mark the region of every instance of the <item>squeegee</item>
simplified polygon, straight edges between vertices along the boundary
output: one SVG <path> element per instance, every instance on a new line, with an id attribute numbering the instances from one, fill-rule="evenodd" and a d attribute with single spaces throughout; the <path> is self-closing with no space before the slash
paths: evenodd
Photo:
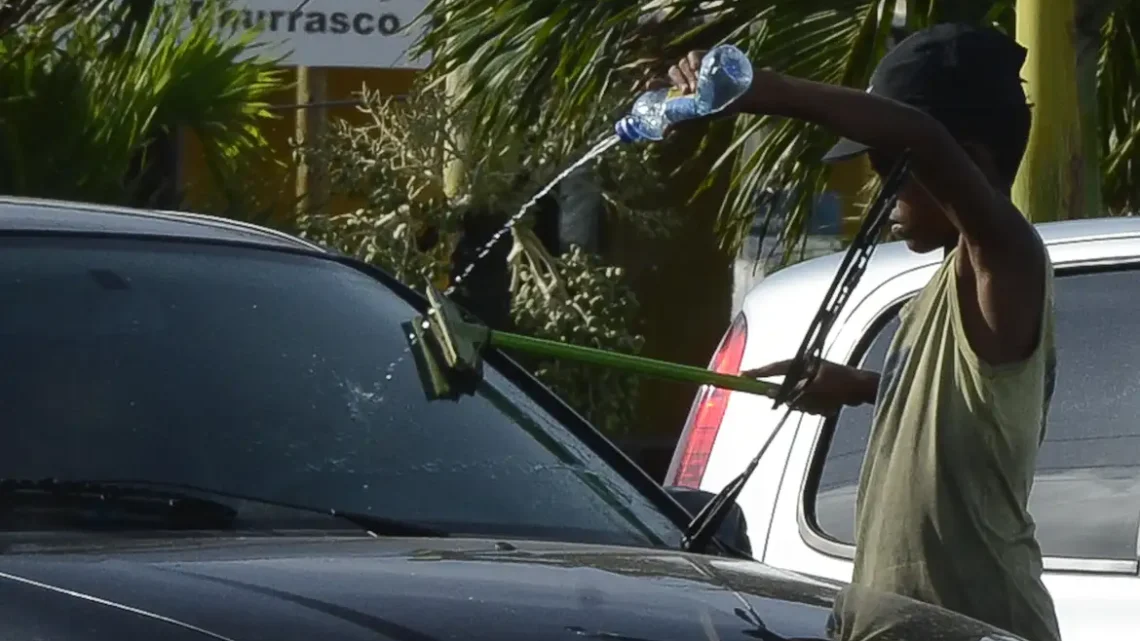
<path id="1" fill-rule="evenodd" d="M 403 325 L 426 396 L 430 400 L 457 400 L 460 396 L 473 394 L 482 378 L 482 356 L 485 350 L 492 348 L 521 352 L 534 356 L 578 362 L 666 380 L 707 385 L 774 398 L 779 386 L 743 376 L 716 373 L 702 368 L 494 330 L 464 315 L 460 308 L 429 283 L 426 291 L 429 304 L 426 313 Z"/>

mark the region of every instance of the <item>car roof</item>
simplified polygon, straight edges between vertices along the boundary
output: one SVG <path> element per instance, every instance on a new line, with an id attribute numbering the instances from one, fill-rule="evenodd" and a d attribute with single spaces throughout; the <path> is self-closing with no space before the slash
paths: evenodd
<path id="1" fill-rule="evenodd" d="M 1071 220 L 1036 224 L 1036 228 L 1046 246 L 1113 238 L 1140 237 L 1140 217 L 1124 217 Z M 868 265 L 863 281 L 869 285 L 880 283 L 900 273 L 940 262 L 942 257 L 940 252 L 918 254 L 909 250 L 904 242 L 896 241 L 882 244 L 876 248 Z M 845 253 L 841 251 L 808 260 L 777 271 L 766 277 L 749 292 L 749 296 L 755 291 L 790 281 L 802 283 L 806 280 L 822 279 L 831 282 Z"/>
<path id="2" fill-rule="evenodd" d="M 67 201 L 5 196 L 0 196 L 0 233 L 58 233 L 139 236 L 209 242 L 227 242 L 257 245 L 262 247 L 328 253 L 324 248 L 284 233 L 256 225 L 205 215 L 171 211 L 149 210 Z"/>
<path id="3" fill-rule="evenodd" d="M 840 251 L 791 265 L 767 275 L 749 289 L 744 298 L 741 311 L 750 329 L 766 337 L 765 343 L 780 344 L 784 342 L 799 344 L 804 330 L 814 317 L 846 253 Z M 916 253 L 909 250 L 904 242 L 889 242 L 876 248 L 859 283 L 850 294 L 850 304 L 846 306 L 835 323 L 842 325 L 864 297 L 903 273 L 926 268 L 933 269 L 943 258 L 942 252 Z M 1075 220 L 1039 224 L 1035 226 L 1044 243 L 1052 249 L 1066 244 L 1118 238 L 1140 238 L 1140 217 L 1121 217 Z M 781 310 L 773 316 L 772 309 Z"/>

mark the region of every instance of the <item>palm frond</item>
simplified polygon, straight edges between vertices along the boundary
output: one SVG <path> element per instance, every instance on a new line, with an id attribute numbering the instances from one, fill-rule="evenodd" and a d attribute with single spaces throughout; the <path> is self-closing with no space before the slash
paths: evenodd
<path id="1" fill-rule="evenodd" d="M 770 117 L 738 120 L 735 140 L 716 166 L 730 168 L 734 178 L 719 217 L 722 241 L 730 248 L 738 248 L 750 231 L 760 208 L 758 198 L 761 194 L 781 193 L 784 212 L 768 207 L 763 228 L 772 229 L 774 215 L 783 214 L 781 237 L 786 247 L 803 246 L 817 196 L 825 190 L 831 169 L 818 161 L 836 139 L 834 135 L 806 122 Z M 849 86 L 864 87 L 887 42 L 896 4 L 895 0 L 830 2 L 833 8 L 811 10 L 810 3 L 771 4 L 771 10 L 756 23 L 745 46 L 757 65 L 767 66 L 802 78 Z M 746 153 L 745 142 L 750 141 L 754 149 Z M 785 252 L 790 259 L 794 252 Z"/>
<path id="2" fill-rule="evenodd" d="M 1102 162 L 1102 183 L 1105 206 L 1111 213 L 1135 213 L 1140 205 L 1140 61 L 1140 2 L 1125 2 L 1106 18 L 1103 30 L 1103 41 L 1098 73 L 1099 138 Z"/>
<path id="3" fill-rule="evenodd" d="M 975 24 L 987 24 L 996 26 L 1012 34 L 1013 26 L 1012 18 L 1015 0 L 907 0 L 907 20 L 908 30 L 913 30 L 928 25 L 944 22 L 961 22 Z"/>
<path id="4" fill-rule="evenodd" d="M 251 56 L 250 34 L 233 39 L 215 32 L 217 21 L 189 19 L 189 3 L 182 0 L 167 11 L 153 11 L 142 29 L 124 20 L 122 11 L 91 12 L 85 7 L 57 15 L 58 19 L 13 30 L 0 40 L 0 52 L 9 62 L 0 69 L 0 192 L 115 203 L 129 202 L 135 186 L 123 182 L 154 134 L 186 127 L 197 132 L 212 161 L 235 164 L 237 156 L 268 148 L 258 133 L 257 123 L 270 116 L 265 106 L 268 94 L 282 85 L 271 60 Z M 217 9 L 208 2 L 205 12 Z"/>
<path id="5" fill-rule="evenodd" d="M 583 114 L 592 113 L 596 97 L 607 92 L 614 80 L 643 14 L 637 3 L 627 0 L 508 0 L 504 2 L 432 0 L 422 15 L 434 25 L 417 45 L 421 52 L 430 51 L 438 78 L 463 69 L 467 71 L 467 83 L 458 103 L 471 108 L 481 137 L 494 140 L 518 123 L 551 122 L 552 126 L 581 120 Z"/>
<path id="6" fill-rule="evenodd" d="M 285 86 L 283 71 L 277 67 L 284 56 L 272 57 L 263 52 L 263 45 L 255 42 L 258 29 L 240 30 L 233 39 L 224 37 L 216 26 L 226 5 L 215 2 L 207 3 L 192 23 L 187 12 L 189 4 L 182 2 L 175 5 L 175 12 L 162 16 L 155 15 L 148 30 L 151 34 L 170 33 L 181 24 L 191 23 L 191 28 L 178 39 L 159 38 L 155 44 L 146 43 L 147 38 L 139 38 L 135 44 L 136 56 L 148 53 L 157 71 L 148 72 L 137 68 L 141 79 L 160 89 L 154 111 L 154 124 L 166 132 L 184 128 L 194 132 L 202 143 L 208 162 L 232 171 L 236 164 L 266 159 L 269 147 L 259 128 L 266 120 L 280 118 L 270 109 L 269 96 Z"/>
<path id="7" fill-rule="evenodd" d="M 757 62 L 789 74 L 818 81 L 857 87 L 864 87 L 890 40 L 895 13 L 905 10 L 908 32 L 944 21 L 983 22 L 1011 32 L 1013 0 L 912 0 L 848 1 L 836 0 L 814 8 L 808 3 L 769 3 L 769 10 L 756 25 L 749 43 L 749 52 Z M 752 228 L 758 212 L 765 214 L 762 230 L 777 229 L 785 249 L 800 249 L 782 253 L 786 262 L 802 255 L 817 197 L 827 189 L 831 171 L 818 160 L 835 139 L 833 135 L 807 123 L 773 118 L 762 118 L 739 123 L 736 141 L 721 161 L 730 167 L 734 177 L 731 192 L 722 209 L 719 221 L 722 239 L 729 248 L 738 248 Z M 772 194 L 782 194 L 779 207 L 770 206 Z M 754 151 L 745 152 L 745 141 L 751 138 Z M 877 179 L 868 175 L 868 188 L 877 185 Z M 772 217 L 780 214 L 779 226 Z"/>
<path id="8" fill-rule="evenodd" d="M 603 123 L 619 115 L 607 111 L 633 100 L 638 82 L 661 71 L 686 51 L 730 40 L 743 47 L 757 64 L 808 79 L 863 87 L 889 41 L 895 10 L 905 8 L 907 32 L 941 21 L 982 22 L 1013 33 L 1015 0 L 651 0 L 506 0 L 432 0 L 425 15 L 433 26 L 419 45 L 421 52 L 432 51 L 441 75 L 463 69 L 468 80 L 460 102 L 472 108 L 475 139 L 495 140 L 506 131 L 533 126 L 560 136 L 573 131 L 578 141 L 597 135 Z M 835 138 L 827 132 L 805 123 L 769 117 L 714 123 L 707 136 L 734 125 L 734 140 L 721 154 L 701 189 L 711 189 L 728 172 L 732 183 L 717 220 L 725 246 L 736 249 L 749 233 L 767 195 L 781 193 L 782 208 L 781 224 L 766 227 L 780 227 L 785 246 L 803 245 L 817 196 L 827 188 L 831 172 L 817 160 Z M 1134 208 L 1140 179 L 1140 161 L 1134 161 L 1140 141 L 1140 80 L 1135 33 L 1140 24 L 1140 2 L 1086 0 L 1086 6 L 1117 6 L 1106 24 L 1100 74 L 1101 147 L 1104 155 L 1105 195 L 1111 209 Z M 682 165 L 676 172 L 697 172 L 695 165 Z"/>
<path id="9" fill-rule="evenodd" d="M 663 70 L 688 50 L 730 40 L 744 47 L 757 63 L 808 78 L 857 86 L 864 84 L 886 42 L 897 0 L 725 0 L 713 3 L 673 0 L 640 3 L 632 0 L 574 0 L 559 2 L 512 0 L 506 2 L 433 0 L 424 15 L 433 25 L 418 45 L 421 52 L 431 51 L 440 76 L 463 70 L 467 82 L 459 104 L 473 108 L 475 139 L 497 140 L 522 123 L 542 123 L 541 129 L 560 132 L 577 131 L 581 140 L 598 134 L 588 129 L 619 115 L 605 110 L 632 100 L 640 81 Z M 792 239 L 808 220 L 814 195 L 826 183 L 827 171 L 816 161 L 834 137 L 804 123 L 763 119 L 740 123 L 735 142 L 716 167 L 734 172 L 733 188 L 719 219 L 728 245 L 738 245 L 756 213 L 755 194 L 766 186 L 797 186 L 790 221 Z M 759 148 L 747 155 L 742 152 L 745 139 L 760 136 Z M 625 101 L 613 101 L 614 95 L 626 95 Z"/>

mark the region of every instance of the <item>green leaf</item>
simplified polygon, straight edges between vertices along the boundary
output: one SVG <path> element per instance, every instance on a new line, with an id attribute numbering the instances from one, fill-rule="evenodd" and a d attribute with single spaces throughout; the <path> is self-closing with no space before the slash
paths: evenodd
<path id="1" fill-rule="evenodd" d="M 193 131 L 202 143 L 209 163 L 223 177 L 270 153 L 258 127 L 272 116 L 266 109 L 269 96 L 283 86 L 281 72 L 275 69 L 277 60 L 259 55 L 252 30 L 229 38 L 218 29 L 217 12 L 227 5 L 208 1 L 197 21 L 189 20 L 189 1 L 180 0 L 165 10 L 152 11 L 141 24 L 125 9 L 127 3 L 64 3 L 53 8 L 49 17 L 6 32 L 0 39 L 5 64 L 0 69 L 3 101 L 0 105 L 0 134 L 4 139 L 0 188 L 4 193 L 125 204 L 145 198 L 138 183 L 125 182 L 134 165 L 143 159 L 153 136 L 160 132 Z"/>

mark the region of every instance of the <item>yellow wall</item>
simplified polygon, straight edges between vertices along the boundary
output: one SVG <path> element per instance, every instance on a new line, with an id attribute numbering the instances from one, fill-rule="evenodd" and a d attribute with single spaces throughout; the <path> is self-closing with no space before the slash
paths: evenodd
<path id="1" fill-rule="evenodd" d="M 253 215 L 259 222 L 282 221 L 291 217 L 295 196 L 295 168 L 292 162 L 289 141 L 295 134 L 297 109 L 290 107 L 298 102 L 293 85 L 296 79 L 296 71 L 290 67 L 286 79 L 289 87 L 272 98 L 271 103 L 279 108 L 273 111 L 280 116 L 262 129 L 278 159 L 286 164 L 283 168 L 266 162 L 252 170 L 245 188 L 258 196 L 257 201 L 265 204 L 269 209 L 270 220 Z M 387 95 L 403 95 L 410 90 L 419 71 L 408 69 L 370 69 L 330 68 L 325 70 L 328 102 L 352 100 L 363 85 Z M 187 135 L 183 149 L 181 182 L 185 195 L 185 207 L 197 211 L 215 211 L 222 197 L 211 180 L 199 143 L 193 135 Z M 355 107 L 346 105 L 327 108 L 328 118 L 332 121 L 339 119 L 358 122 L 362 116 Z M 352 205 L 343 199 L 334 198 L 330 203 L 329 212 L 344 211 Z"/>

